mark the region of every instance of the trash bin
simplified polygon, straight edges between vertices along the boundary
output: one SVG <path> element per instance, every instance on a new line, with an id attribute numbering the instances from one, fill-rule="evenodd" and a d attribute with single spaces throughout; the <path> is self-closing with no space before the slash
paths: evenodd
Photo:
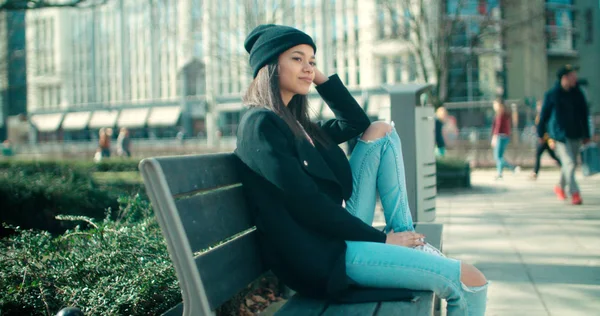
<path id="1" fill-rule="evenodd" d="M 402 84 L 400 85 L 383 85 L 384 90 L 389 94 L 389 108 L 380 109 L 380 119 L 393 121 L 396 129 L 401 139 L 404 159 L 408 200 L 414 222 L 429 222 L 435 220 L 436 210 L 436 165 L 434 132 L 435 126 L 434 106 L 429 102 L 432 85 L 428 84 Z"/>

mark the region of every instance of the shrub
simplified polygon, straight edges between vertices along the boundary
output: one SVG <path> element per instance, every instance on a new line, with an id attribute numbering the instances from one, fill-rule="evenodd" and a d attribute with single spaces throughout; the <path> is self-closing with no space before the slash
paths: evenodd
<path id="1" fill-rule="evenodd" d="M 54 315 L 61 309 L 68 306 L 80 307 L 86 315 L 150 315 L 161 314 L 181 301 L 180 289 L 159 227 L 151 214 L 151 208 L 137 196 L 130 199 L 121 199 L 121 220 L 113 221 L 107 218 L 99 222 L 84 217 L 64 216 L 64 220 L 85 222 L 93 228 L 83 231 L 78 227 L 54 238 L 48 232 L 16 229 L 18 233 L 0 242 L 0 315 Z"/>
<path id="2" fill-rule="evenodd" d="M 470 187 L 470 167 L 468 162 L 464 160 L 455 158 L 440 158 L 438 157 L 436 161 L 437 176 L 436 179 L 438 189 L 445 188 L 461 188 Z"/>
<path id="3" fill-rule="evenodd" d="M 436 167 L 437 171 L 445 172 L 450 171 L 463 171 L 468 163 L 466 160 L 457 158 L 442 157 L 438 157 L 436 160 Z"/>
<path id="4" fill-rule="evenodd" d="M 0 160 L 0 169 L 10 169 L 23 171 L 27 173 L 38 172 L 61 173 L 66 171 L 63 170 L 76 170 L 89 173 L 92 172 L 98 172 L 113 171 L 117 172 L 122 171 L 137 171 L 139 160 L 133 159 L 109 159 L 96 163 L 92 161 L 80 160 L 17 160 L 11 159 L 9 160 Z"/>
<path id="5" fill-rule="evenodd" d="M 61 168 L 39 169 L 45 172 L 30 168 L 0 170 L 0 209 L 4 210 L 0 214 L 0 221 L 16 226 L 46 230 L 54 234 L 62 232 L 67 228 L 72 228 L 72 223 L 54 220 L 57 214 L 73 215 L 82 215 L 101 220 L 105 215 L 107 209 L 116 210 L 118 206 L 116 193 L 103 190 L 95 185 L 90 174 L 81 171 L 77 169 Z M 10 231 L 1 226 L 0 236 L 6 236 Z"/>

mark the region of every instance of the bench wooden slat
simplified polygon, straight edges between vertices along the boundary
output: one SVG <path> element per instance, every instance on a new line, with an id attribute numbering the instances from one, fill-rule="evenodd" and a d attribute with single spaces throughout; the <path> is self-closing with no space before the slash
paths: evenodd
<path id="1" fill-rule="evenodd" d="M 155 158 L 159 163 L 163 172 L 172 195 L 176 195 L 239 183 L 240 181 L 237 172 L 238 157 L 231 153 L 224 154 L 195 155 L 187 156 L 179 156 Z"/>
<path id="2" fill-rule="evenodd" d="M 217 247 L 194 258 L 192 253 L 205 249 L 226 238 L 253 227 L 252 217 L 248 209 L 237 172 L 239 161 L 232 153 L 221 154 L 170 157 L 147 159 L 141 163 L 140 168 L 159 223 L 165 235 L 169 251 L 181 285 L 186 315 L 212 314 L 214 310 L 267 271 L 260 258 L 257 235 L 254 231 Z M 432 315 L 434 296 L 432 292 L 417 292 L 420 299 L 416 302 L 393 302 L 340 305 L 329 304 L 325 301 L 294 296 L 275 315 L 315 315 L 397 315 Z M 418 223 L 416 230 L 426 235 L 429 243 L 441 249 L 442 226 L 438 224 Z M 173 315 L 181 313 L 183 305 L 178 305 L 166 313 Z"/>
<path id="3" fill-rule="evenodd" d="M 374 302 L 369 303 L 351 304 L 332 304 L 328 306 L 326 310 L 321 316 L 373 316 L 379 304 L 380 303 Z"/>
<path id="4" fill-rule="evenodd" d="M 320 316 L 327 307 L 326 301 L 322 300 L 317 300 L 300 296 L 301 295 L 294 295 L 282 308 L 275 313 L 276 316 Z"/>
<path id="5" fill-rule="evenodd" d="M 423 291 L 418 291 L 418 300 L 414 302 L 382 302 L 376 315 L 381 316 L 392 316 L 429 315 L 433 315 L 433 304 L 434 296 L 433 292 Z"/>
<path id="6" fill-rule="evenodd" d="M 253 281 L 266 272 L 259 253 L 256 231 L 254 231 L 201 255 L 195 259 L 198 270 L 204 285 L 210 308 L 214 310 L 244 288 Z"/>
<path id="7" fill-rule="evenodd" d="M 227 238 L 254 226 L 252 222 L 250 213 L 247 208 L 242 186 L 239 186 L 221 190 L 212 191 L 176 201 L 176 206 L 188 239 L 193 252 L 196 252 L 207 248 Z"/>
<path id="8" fill-rule="evenodd" d="M 183 302 L 182 302 L 170 309 L 161 315 L 162 316 L 182 316 L 184 311 L 184 309 Z"/>

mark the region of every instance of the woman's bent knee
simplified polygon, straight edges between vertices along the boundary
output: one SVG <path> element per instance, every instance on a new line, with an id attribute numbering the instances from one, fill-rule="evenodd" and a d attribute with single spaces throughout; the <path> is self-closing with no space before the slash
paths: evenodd
<path id="1" fill-rule="evenodd" d="M 363 134 L 361 138 L 362 140 L 367 141 L 375 140 L 383 137 L 392 130 L 393 126 L 388 123 L 383 121 L 378 121 L 371 123 L 369 127 L 367 129 Z"/>
<path id="2" fill-rule="evenodd" d="M 483 286 L 488 283 L 485 277 L 482 272 L 477 269 L 477 268 L 470 264 L 464 263 L 461 262 L 461 282 L 465 285 L 469 287 L 476 287 Z"/>

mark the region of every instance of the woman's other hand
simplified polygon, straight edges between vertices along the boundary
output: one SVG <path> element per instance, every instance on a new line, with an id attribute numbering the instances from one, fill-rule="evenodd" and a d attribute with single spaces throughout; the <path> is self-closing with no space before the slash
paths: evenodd
<path id="1" fill-rule="evenodd" d="M 329 78 L 322 73 L 317 67 L 313 67 L 315 75 L 313 81 L 314 84 L 317 85 L 323 84 L 324 82 L 328 81 Z"/>
<path id="2" fill-rule="evenodd" d="M 390 244 L 408 247 L 414 247 L 423 245 L 425 236 L 421 234 L 414 232 L 406 231 L 397 233 L 392 230 L 388 235 L 387 233 L 386 244 Z"/>

